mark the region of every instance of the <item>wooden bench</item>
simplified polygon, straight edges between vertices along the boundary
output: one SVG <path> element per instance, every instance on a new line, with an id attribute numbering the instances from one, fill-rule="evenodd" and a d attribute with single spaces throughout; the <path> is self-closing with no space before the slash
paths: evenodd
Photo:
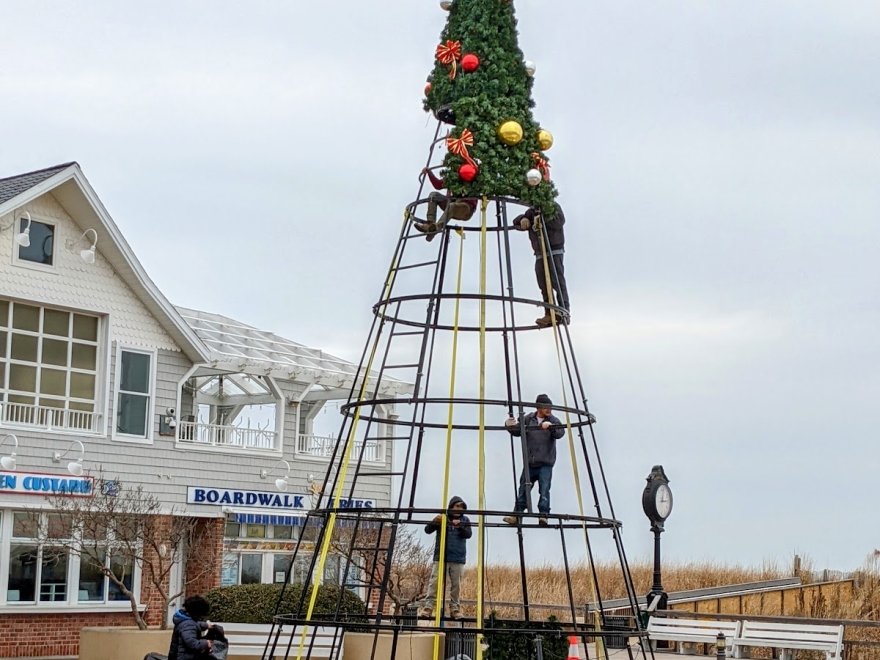
<path id="1" fill-rule="evenodd" d="M 790 660 L 793 650 L 799 649 L 821 651 L 825 653 L 828 660 L 840 660 L 842 656 L 844 625 L 807 624 L 745 620 L 743 624 L 740 633 L 734 640 L 734 645 L 737 650 L 737 657 L 748 657 L 749 647 L 763 647 L 780 649 L 780 660 Z"/>
<path id="2" fill-rule="evenodd" d="M 653 616 L 648 620 L 647 632 L 649 640 L 657 641 L 658 640 L 679 642 L 679 653 L 684 652 L 680 643 L 698 643 L 715 645 L 718 633 L 723 633 L 727 641 L 728 654 L 734 639 L 739 636 L 741 622 L 735 621 L 692 619 L 679 617 L 671 618 Z"/>
<path id="3" fill-rule="evenodd" d="M 223 628 L 229 643 L 229 657 L 250 656 L 262 657 L 271 630 L 273 643 L 278 629 L 273 630 L 270 624 L 217 623 Z M 301 658 L 331 658 L 335 660 L 341 660 L 343 656 L 343 648 L 342 631 L 333 627 L 321 626 L 308 626 Z M 286 657 L 290 660 L 297 660 L 302 634 L 303 626 L 284 626 L 278 638 L 273 657 L 281 659 Z"/>

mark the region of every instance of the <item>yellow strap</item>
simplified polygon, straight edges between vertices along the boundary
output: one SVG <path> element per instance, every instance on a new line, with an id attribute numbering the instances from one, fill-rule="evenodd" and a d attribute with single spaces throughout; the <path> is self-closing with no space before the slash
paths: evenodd
<path id="1" fill-rule="evenodd" d="M 462 275 L 464 232 L 457 231 L 461 240 L 460 245 L 456 286 L 456 297 L 454 307 L 450 378 L 445 457 L 442 502 L 444 510 L 449 499 L 449 479 L 451 460 L 451 440 L 452 440 L 455 386 L 460 305 L 460 299 Z M 447 528 L 447 516 L 443 514 L 441 522 L 437 588 L 435 595 L 435 605 L 434 622 L 437 628 L 440 624 L 440 613 L 442 609 L 445 577 L 445 555 Z M 435 633 L 433 642 L 434 660 L 438 660 L 440 651 L 440 633 Z"/>
<path id="2" fill-rule="evenodd" d="M 319 590 L 323 582 L 324 570 L 336 522 L 336 512 L 332 511 L 329 516 L 324 534 L 317 570 L 312 574 L 312 590 L 306 615 L 306 621 L 311 621 L 314 611 Z M 360 418 L 361 406 L 357 406 L 354 413 L 337 479 L 332 508 L 339 509 L 342 498 L 348 469 L 355 444 L 354 440 Z M 369 376 L 378 350 L 381 331 L 377 332 L 364 373 L 357 400 L 359 403 L 364 401 L 370 380 Z M 401 252 L 398 250 L 392 259 L 381 300 L 387 301 L 395 280 Z M 309 626 L 304 624 L 298 646 L 296 660 L 302 660 Z M 378 314 L 383 315 L 387 307 L 386 301 Z M 406 211 L 404 215 L 404 223 L 409 215 Z"/>
<path id="3" fill-rule="evenodd" d="M 488 199 L 484 196 L 481 203 L 480 258 L 480 327 L 479 342 L 480 352 L 479 375 L 479 398 L 478 467 L 478 510 L 485 510 L 485 401 L 486 345 L 486 302 L 487 242 L 487 213 Z M 478 627 L 482 627 L 484 603 L 483 598 L 483 590 L 484 568 L 483 561 L 485 528 L 484 523 L 484 516 L 480 514 L 478 523 L 477 554 L 476 622 Z M 483 656 L 482 633 L 477 633 L 476 638 L 476 660 L 482 660 Z"/>
<path id="4" fill-rule="evenodd" d="M 572 430 L 570 413 L 565 409 L 565 420 L 571 463 L 579 514 L 584 517 L 585 513 L 579 473 L 577 467 L 576 449 Z M 569 407 L 564 375 L 562 352 L 559 327 L 556 322 L 556 313 L 551 307 L 550 311 L 560 377 L 560 381 L 564 409 Z M 548 257 L 547 246 L 544 240 L 545 233 L 541 231 L 540 238 L 544 273 L 549 304 L 553 304 L 553 289 Z M 592 574 L 594 570 L 589 545 L 587 524 L 585 520 L 581 521 L 585 544 L 585 554 Z M 598 597 L 595 580 L 590 580 L 593 602 L 598 602 Z M 600 619 L 596 618 L 596 630 L 602 631 Z M 585 455 L 585 460 L 589 459 Z"/>

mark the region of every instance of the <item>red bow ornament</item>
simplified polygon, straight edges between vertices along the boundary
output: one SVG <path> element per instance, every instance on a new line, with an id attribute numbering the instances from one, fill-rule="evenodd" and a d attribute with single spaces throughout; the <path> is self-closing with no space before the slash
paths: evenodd
<path id="1" fill-rule="evenodd" d="M 544 181 L 550 181 L 550 169 L 549 162 L 537 152 L 534 152 L 530 154 L 534 161 L 535 166 L 542 174 Z"/>
<path id="2" fill-rule="evenodd" d="M 473 133 L 465 127 L 462 131 L 460 138 L 454 138 L 450 135 L 446 137 L 447 147 L 450 152 L 459 156 L 472 165 L 476 166 L 476 163 L 470 155 L 467 148 L 474 145 L 474 138 Z"/>
<path id="3" fill-rule="evenodd" d="M 447 40 L 445 44 L 441 43 L 437 48 L 436 53 L 437 60 L 441 63 L 451 67 L 450 74 L 450 79 L 455 79 L 457 68 L 457 62 L 461 57 L 461 53 L 462 49 L 461 42 L 455 41 Z"/>

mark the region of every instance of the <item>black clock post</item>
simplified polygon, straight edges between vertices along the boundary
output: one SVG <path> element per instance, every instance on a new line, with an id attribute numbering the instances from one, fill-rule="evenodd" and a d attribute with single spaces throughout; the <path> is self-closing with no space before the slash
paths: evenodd
<path id="1" fill-rule="evenodd" d="M 668 595 L 663 589 L 661 575 L 660 535 L 664 530 L 664 524 L 672 509 L 672 495 L 669 485 L 669 481 L 661 465 L 655 465 L 647 478 L 647 484 L 643 492 L 642 499 L 643 510 L 651 523 L 651 530 L 654 534 L 654 560 L 653 583 L 651 590 L 647 595 L 647 608 L 649 613 L 654 611 L 667 609 Z"/>

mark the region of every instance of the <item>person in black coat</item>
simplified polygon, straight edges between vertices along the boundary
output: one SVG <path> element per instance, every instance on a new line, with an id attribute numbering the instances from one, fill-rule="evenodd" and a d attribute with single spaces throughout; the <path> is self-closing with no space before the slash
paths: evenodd
<path id="1" fill-rule="evenodd" d="M 550 492 L 553 468 L 556 460 L 556 440 L 564 436 L 565 428 L 561 421 L 552 414 L 552 400 L 545 394 L 539 394 L 536 398 L 536 411 L 525 415 L 523 419 L 528 460 L 528 465 L 524 466 L 520 481 L 520 485 L 514 511 L 520 513 L 527 509 L 527 495 L 537 481 L 539 488 L 538 510 L 540 515 L 538 523 L 545 526 L 548 522 L 546 516 L 550 511 Z M 515 437 L 521 437 L 523 432 L 517 420 L 511 416 L 505 423 L 508 432 Z M 518 524 L 519 520 L 517 516 L 505 516 L 504 521 L 512 525 Z"/>
<path id="2" fill-rule="evenodd" d="M 556 293 L 558 304 L 566 313 L 556 315 L 556 324 L 567 324 L 570 317 L 570 305 L 564 270 L 564 246 L 565 242 L 564 231 L 565 218 L 559 203 L 554 203 L 554 213 L 542 215 L 533 208 L 528 209 L 525 213 L 516 217 L 513 221 L 513 227 L 520 231 L 527 231 L 536 258 L 535 265 L 535 272 L 539 288 L 546 303 L 553 304 L 553 298 L 547 286 L 547 276 L 545 271 L 544 256 L 546 251 L 551 284 Z M 536 319 L 536 324 L 541 327 L 549 327 L 552 322 L 550 311 L 548 308 L 543 317 Z M 549 245 L 542 247 L 544 235 L 542 224 L 546 229 Z"/>
<path id="3" fill-rule="evenodd" d="M 209 625 L 205 620 L 210 612 L 210 605 L 202 596 L 192 596 L 184 601 L 183 607 L 175 613 L 172 620 L 174 625 L 168 656 L 168 660 L 204 660 L 207 654 L 211 652 L 213 644 L 211 640 L 203 638 L 203 634 L 208 630 Z"/>
<path id="4" fill-rule="evenodd" d="M 472 535 L 471 522 L 463 512 L 468 508 L 462 498 L 455 496 L 450 499 L 447 510 L 447 531 L 445 545 L 445 564 L 449 586 L 450 618 L 459 619 L 461 615 L 460 597 L 461 577 L 466 560 L 466 542 Z M 440 548 L 440 532 L 442 524 L 442 515 L 438 515 L 424 527 L 427 534 L 438 532 L 434 552 L 434 560 L 432 574 L 423 608 L 419 613 L 420 618 L 431 618 L 434 610 L 439 572 Z"/>

